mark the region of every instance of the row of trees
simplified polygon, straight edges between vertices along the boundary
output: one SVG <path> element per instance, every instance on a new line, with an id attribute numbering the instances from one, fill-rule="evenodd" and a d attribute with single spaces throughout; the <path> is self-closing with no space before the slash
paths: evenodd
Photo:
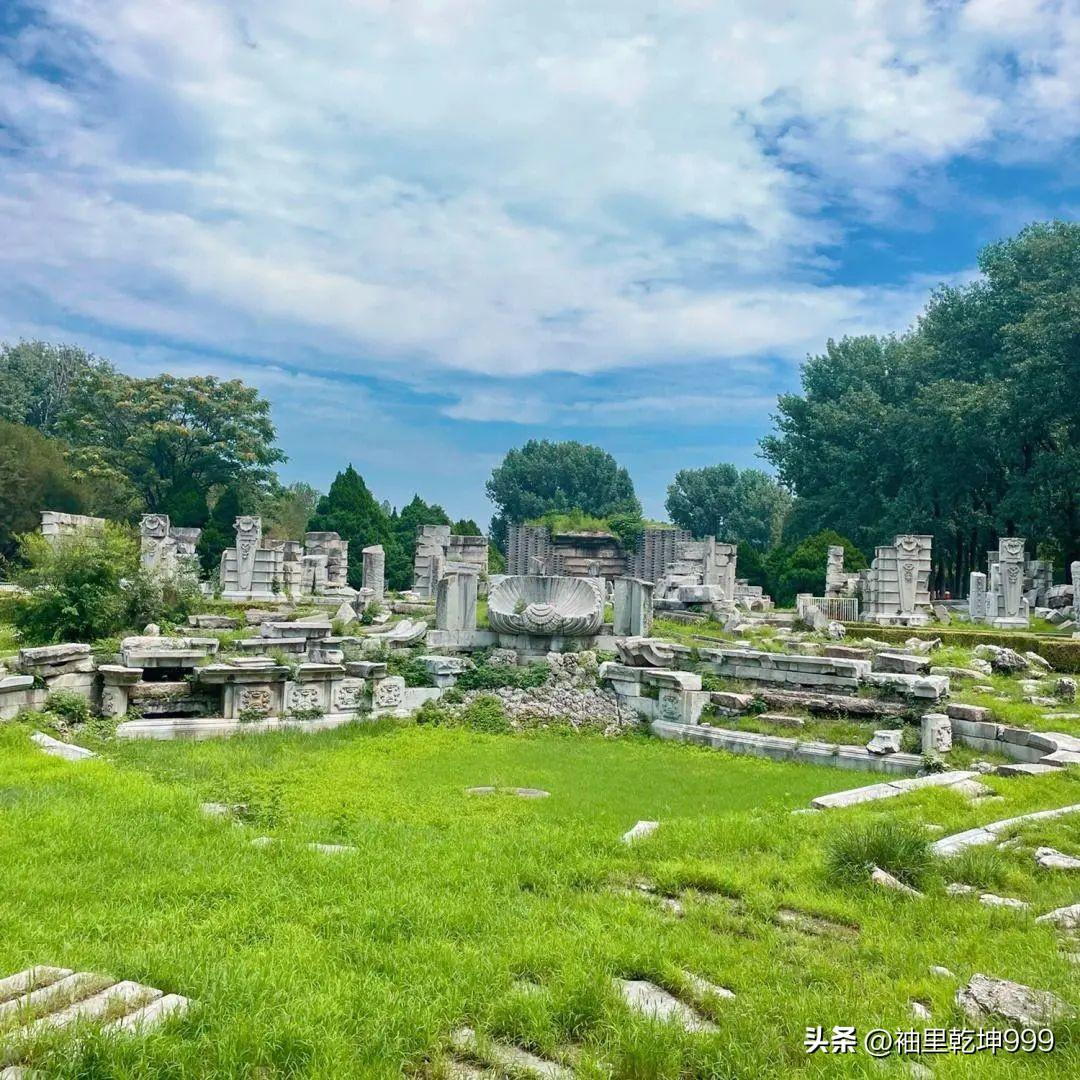
<path id="1" fill-rule="evenodd" d="M 1059 570 L 1080 557 L 1080 224 L 1057 222 L 1030 226 L 1015 237 L 986 247 L 978 258 L 983 277 L 968 285 L 936 291 L 914 329 L 900 335 L 831 340 L 822 354 L 809 358 L 802 370 L 802 392 L 780 397 L 775 433 L 762 441 L 763 452 L 794 497 L 789 528 L 803 536 L 826 527 L 838 529 L 868 551 L 900 531 L 932 534 L 936 588 L 966 595 L 968 572 L 985 568 L 986 554 L 1003 534 L 1025 536 L 1029 552 L 1052 559 Z"/>

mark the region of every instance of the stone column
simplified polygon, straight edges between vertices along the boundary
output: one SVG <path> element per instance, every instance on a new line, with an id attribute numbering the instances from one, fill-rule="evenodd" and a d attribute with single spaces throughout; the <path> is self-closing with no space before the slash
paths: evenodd
<path id="1" fill-rule="evenodd" d="M 123 716 L 127 713 L 129 701 L 129 688 L 142 678 L 142 669 L 116 665 L 103 665 L 97 669 L 102 680 L 101 713 L 103 717 L 114 717 Z"/>
<path id="2" fill-rule="evenodd" d="M 362 552 L 362 587 L 371 590 L 372 599 L 379 602 L 383 601 L 385 594 L 385 552 L 382 545 L 373 545 L 364 548 Z"/>
<path id="3" fill-rule="evenodd" d="M 1023 538 L 1002 538 L 999 542 L 999 560 L 1001 579 L 1001 587 L 1004 604 L 1003 617 L 1014 619 L 1019 616 L 1023 590 L 1024 542 Z"/>
<path id="4" fill-rule="evenodd" d="M 923 754 L 940 753 L 946 753 L 952 749 L 952 731 L 951 720 L 946 714 L 932 713 L 925 713 L 921 720 L 921 742 Z"/>
<path id="5" fill-rule="evenodd" d="M 1073 585 L 1073 601 L 1074 617 L 1080 621 L 1080 561 L 1075 561 L 1070 564 L 1070 569 L 1071 581 Z"/>
<path id="6" fill-rule="evenodd" d="M 440 630 L 475 630 L 477 623 L 478 574 L 464 571 L 453 571 L 441 578 L 436 587 L 436 628 Z"/>
<path id="7" fill-rule="evenodd" d="M 651 631 L 653 614 L 653 583 L 632 577 L 621 577 L 614 581 L 614 623 L 613 632 L 615 636 L 648 636 Z"/>
<path id="8" fill-rule="evenodd" d="M 968 602 L 969 616 L 972 621 L 983 621 L 986 617 L 986 574 L 979 572 L 971 572 L 969 580 L 969 597 Z"/>
<path id="9" fill-rule="evenodd" d="M 235 518 L 237 585 L 238 591 L 251 592 L 256 560 L 256 553 L 261 543 L 261 517 L 245 515 Z"/>

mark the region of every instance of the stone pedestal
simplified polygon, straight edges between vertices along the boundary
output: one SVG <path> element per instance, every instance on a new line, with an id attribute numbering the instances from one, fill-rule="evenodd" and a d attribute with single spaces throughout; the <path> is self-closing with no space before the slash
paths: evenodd
<path id="1" fill-rule="evenodd" d="M 436 603 L 436 628 L 440 630 L 475 630 L 477 623 L 478 574 L 461 571 L 448 573 L 437 582 L 435 593 Z"/>
<path id="2" fill-rule="evenodd" d="M 614 634 L 618 637 L 648 637 L 651 631 L 653 616 L 653 583 L 632 577 L 622 577 L 614 581 Z"/>
<path id="3" fill-rule="evenodd" d="M 969 582 L 969 595 L 968 602 L 969 616 L 972 621 L 983 621 L 986 616 L 986 589 L 987 581 L 986 574 L 979 572 L 971 572 Z"/>

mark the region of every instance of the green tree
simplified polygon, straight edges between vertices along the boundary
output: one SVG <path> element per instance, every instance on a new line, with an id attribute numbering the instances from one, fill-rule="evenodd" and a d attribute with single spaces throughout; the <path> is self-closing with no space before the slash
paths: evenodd
<path id="1" fill-rule="evenodd" d="M 268 492 L 258 498 L 257 512 L 262 516 L 264 535 L 277 540 L 301 540 L 316 509 L 321 494 L 313 487 L 305 482 L 296 482 L 285 486 L 273 481 Z"/>
<path id="2" fill-rule="evenodd" d="M 197 551 L 203 570 L 211 576 L 219 571 L 222 552 L 234 545 L 236 536 L 235 523 L 237 517 L 245 513 L 245 502 L 244 493 L 238 486 L 232 485 L 222 490 L 218 495 L 198 542 Z"/>
<path id="3" fill-rule="evenodd" d="M 491 538 L 500 545 L 505 545 L 506 525 L 536 519 L 551 511 L 581 511 L 598 519 L 627 514 L 641 518 L 641 508 L 628 472 L 607 451 L 574 441 L 531 440 L 522 447 L 510 450 L 487 482 L 486 491 L 497 510 L 491 526 Z"/>
<path id="4" fill-rule="evenodd" d="M 76 346 L 50 344 L 40 341 L 21 341 L 16 344 L 0 343 L 0 418 L 35 428 L 47 435 L 56 434 L 78 390 L 94 373 L 112 371 L 109 365 Z"/>
<path id="5" fill-rule="evenodd" d="M 730 463 L 700 468 L 679 470 L 668 489 L 665 505 L 672 522 L 698 536 L 714 535 L 723 541 L 753 545 L 762 550 L 778 542 L 790 503 L 788 493 L 763 471 L 750 468 L 740 470 Z"/>
<path id="6" fill-rule="evenodd" d="M 865 556 L 849 539 L 832 530 L 823 530 L 795 544 L 775 548 L 763 559 L 768 589 L 778 606 L 792 606 L 798 593 L 810 593 L 817 596 L 824 595 L 828 547 L 840 545 L 845 549 L 844 567 L 848 571 L 855 571 L 869 566 Z M 741 550 L 739 556 L 739 570 L 743 569 Z"/>
<path id="7" fill-rule="evenodd" d="M 107 368 L 96 369 L 76 388 L 60 427 L 72 446 L 73 461 L 90 478 L 127 487 L 142 508 L 167 513 L 172 499 L 187 499 L 191 487 L 204 494 L 226 485 L 243 485 L 260 490 L 272 479 L 272 464 L 285 459 L 274 444 L 275 434 L 268 403 L 254 389 L 237 380 L 222 380 L 208 376 L 181 378 L 166 374 L 147 379 L 133 379 Z"/>
<path id="8" fill-rule="evenodd" d="M 451 531 L 454 535 L 475 536 L 482 535 L 482 531 L 479 525 L 473 519 L 460 519 L 453 523 Z"/>
<path id="9" fill-rule="evenodd" d="M 21 424 L 0 421 L 0 556 L 10 558 L 16 551 L 18 534 L 35 531 L 40 523 L 40 511 L 44 509 L 79 513 L 83 505 L 79 488 L 64 457 L 61 444 L 47 438 L 38 431 Z"/>
<path id="10" fill-rule="evenodd" d="M 360 475 L 351 465 L 337 474 L 327 494 L 320 499 L 309 527 L 311 531 L 335 531 L 350 544 L 348 583 L 358 589 L 362 583 L 362 560 L 359 555 L 363 547 L 381 543 L 389 555 L 395 539 L 390 527 L 390 521 L 367 487 Z"/>

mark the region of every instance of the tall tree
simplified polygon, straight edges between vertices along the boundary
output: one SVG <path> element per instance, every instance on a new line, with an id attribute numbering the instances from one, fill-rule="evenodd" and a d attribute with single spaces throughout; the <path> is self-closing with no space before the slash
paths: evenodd
<path id="1" fill-rule="evenodd" d="M 337 474 L 327 494 L 320 499 L 309 526 L 311 531 L 335 531 L 350 544 L 348 583 L 358 589 L 362 583 L 362 560 L 359 556 L 363 547 L 381 543 L 389 554 L 395 539 L 390 527 L 390 521 L 352 464 Z"/>
<path id="2" fill-rule="evenodd" d="M 628 472 L 607 452 L 598 447 L 571 441 L 530 440 L 523 446 L 509 451 L 501 464 L 494 469 L 486 485 L 487 495 L 498 509 L 491 526 L 491 537 L 499 544 L 505 543 L 506 525 L 538 518 L 551 511 L 580 510 L 599 519 L 621 514 L 641 517 L 641 508 Z"/>
<path id="3" fill-rule="evenodd" d="M 315 511 L 321 495 L 312 485 L 299 481 L 285 486 L 273 481 L 268 492 L 257 500 L 257 512 L 262 516 L 264 536 L 279 540 L 301 540 Z"/>
<path id="4" fill-rule="evenodd" d="M 778 542 L 790 501 L 787 492 L 761 470 L 749 468 L 742 471 L 730 463 L 701 468 L 679 470 L 668 489 L 665 505 L 672 522 L 698 536 L 714 535 L 724 541 L 753 545 L 761 551 Z"/>
<path id="5" fill-rule="evenodd" d="M 83 507 L 81 493 L 62 452 L 60 444 L 43 436 L 38 430 L 22 425 L 0 420 L 0 556 L 9 558 L 16 553 L 18 535 L 35 531 L 40 522 L 40 511 L 44 509 L 78 513 Z"/>
<path id="6" fill-rule="evenodd" d="M 0 343 L 0 418 L 33 427 L 48 435 L 56 434 L 63 419 L 68 413 L 73 397 L 86 380 L 94 374 L 114 370 L 104 361 L 99 360 L 77 346 L 49 344 L 41 341 L 21 341 L 16 344 Z"/>
<path id="7" fill-rule="evenodd" d="M 73 462 L 88 476 L 127 486 L 144 509 L 167 513 L 172 500 L 191 487 L 205 494 L 215 487 L 240 484 L 258 490 L 272 478 L 272 466 L 285 458 L 276 446 L 269 405 L 256 390 L 237 380 L 221 380 L 211 376 L 182 378 L 166 374 L 147 379 L 133 379 L 109 369 L 97 369 L 77 387 L 60 427 L 72 445 Z"/>
<path id="8" fill-rule="evenodd" d="M 415 554 L 417 531 L 422 525 L 450 525 L 451 521 L 445 510 L 439 504 L 428 504 L 417 494 L 400 512 L 395 511 L 390 519 L 393 542 L 386 554 L 386 574 L 388 587 L 395 590 L 402 590 L 411 587 Z"/>

